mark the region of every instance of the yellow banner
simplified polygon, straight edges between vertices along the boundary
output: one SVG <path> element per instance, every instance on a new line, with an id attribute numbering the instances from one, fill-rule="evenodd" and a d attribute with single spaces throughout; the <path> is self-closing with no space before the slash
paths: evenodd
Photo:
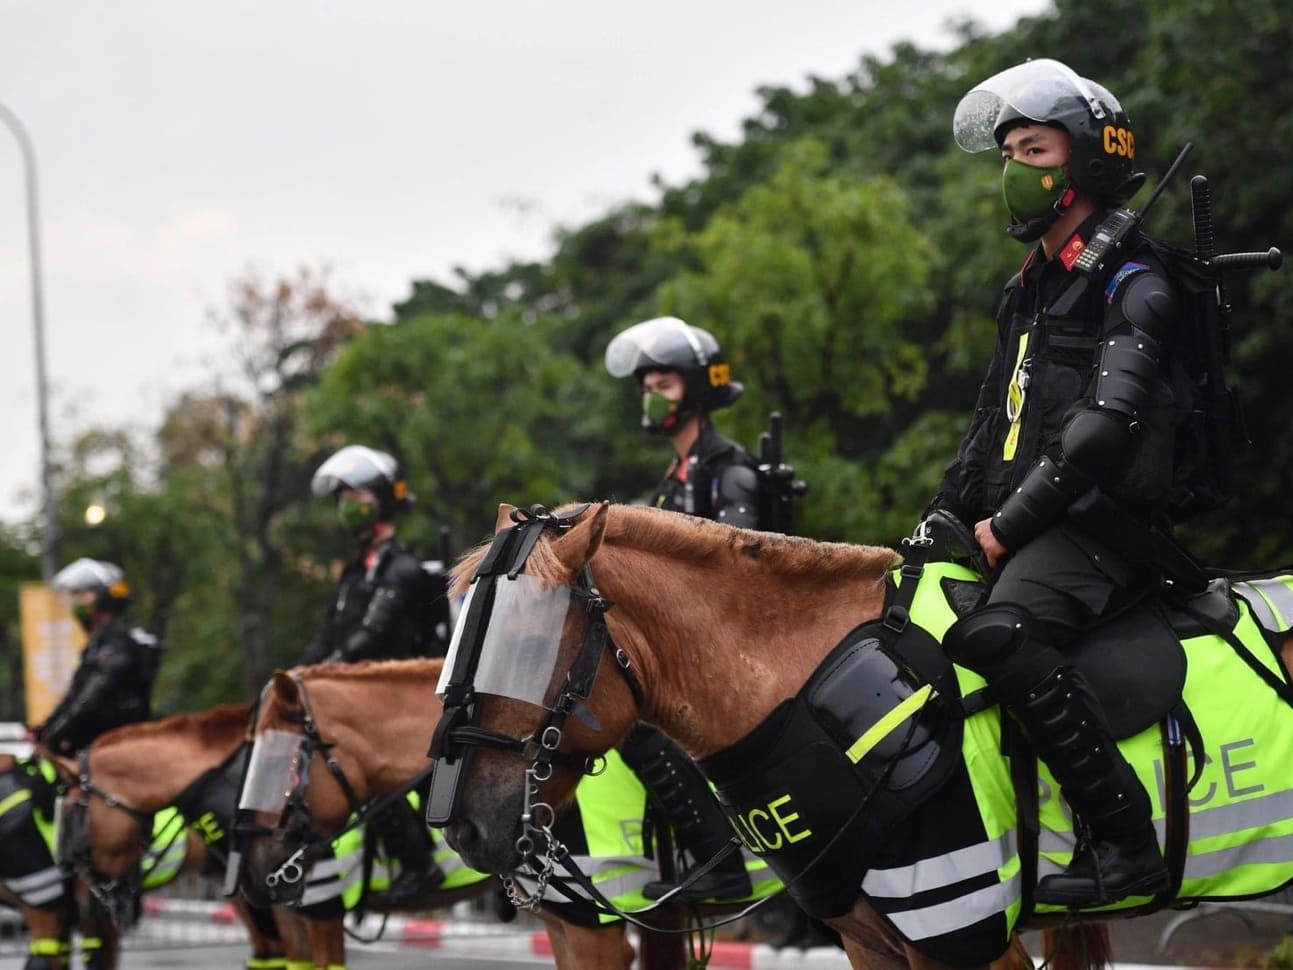
<path id="1" fill-rule="evenodd" d="M 20 586 L 20 608 L 27 724 L 32 725 L 42 723 L 64 694 L 79 662 L 80 654 L 88 638 L 72 615 L 68 601 L 43 583 L 27 583 Z"/>

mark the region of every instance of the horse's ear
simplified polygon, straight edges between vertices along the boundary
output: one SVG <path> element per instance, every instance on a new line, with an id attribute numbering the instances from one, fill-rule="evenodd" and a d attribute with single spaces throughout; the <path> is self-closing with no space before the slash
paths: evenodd
<path id="1" fill-rule="evenodd" d="M 291 706 L 298 704 L 300 698 L 297 683 L 285 672 L 277 669 L 273 674 L 271 679 L 272 689 L 280 703 Z"/>
<path id="2" fill-rule="evenodd" d="M 580 570 L 596 553 L 604 537 L 610 505 L 609 501 L 603 501 L 593 510 L 585 512 L 578 522 L 564 535 L 552 544 L 553 551 L 572 574 Z"/>
<path id="3" fill-rule="evenodd" d="M 512 513 L 516 510 L 516 507 L 506 503 L 501 503 L 499 508 L 495 526 L 495 533 L 500 532 L 514 524 L 511 518 Z"/>

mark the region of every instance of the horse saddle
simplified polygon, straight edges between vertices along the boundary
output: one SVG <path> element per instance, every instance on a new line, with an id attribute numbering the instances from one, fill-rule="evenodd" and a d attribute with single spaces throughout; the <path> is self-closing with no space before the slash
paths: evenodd
<path id="1" fill-rule="evenodd" d="M 1115 740 L 1130 737 L 1157 723 L 1180 702 L 1188 670 L 1181 640 L 1223 629 L 1232 629 L 1238 620 L 1238 609 L 1226 579 L 1214 579 L 1204 591 L 1179 601 L 1153 596 L 1092 627 L 1080 640 L 1062 649 L 1062 653 L 1083 676 L 1103 707 Z M 976 582 L 944 578 L 941 584 L 946 599 L 958 616 L 963 616 L 981 602 L 982 586 Z"/>

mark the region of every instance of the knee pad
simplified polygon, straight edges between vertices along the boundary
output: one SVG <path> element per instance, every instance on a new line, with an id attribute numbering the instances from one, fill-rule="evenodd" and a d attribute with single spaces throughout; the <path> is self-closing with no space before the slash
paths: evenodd
<path id="1" fill-rule="evenodd" d="M 999 666 L 1018 653 L 1029 639 L 1032 618 L 1025 610 L 1012 604 L 993 604 L 978 610 L 958 620 L 945 633 L 942 642 L 945 653 L 955 663 L 981 674 Z"/>

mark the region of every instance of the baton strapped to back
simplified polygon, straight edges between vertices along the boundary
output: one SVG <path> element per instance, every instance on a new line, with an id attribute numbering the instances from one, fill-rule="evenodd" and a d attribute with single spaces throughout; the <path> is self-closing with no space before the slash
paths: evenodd
<path id="1" fill-rule="evenodd" d="M 759 436 L 759 520 L 761 529 L 790 535 L 794 528 L 794 501 L 806 494 L 808 487 L 805 482 L 797 478 L 793 467 L 785 463 L 782 442 L 782 414 L 776 410 L 769 415 L 769 428 Z"/>

